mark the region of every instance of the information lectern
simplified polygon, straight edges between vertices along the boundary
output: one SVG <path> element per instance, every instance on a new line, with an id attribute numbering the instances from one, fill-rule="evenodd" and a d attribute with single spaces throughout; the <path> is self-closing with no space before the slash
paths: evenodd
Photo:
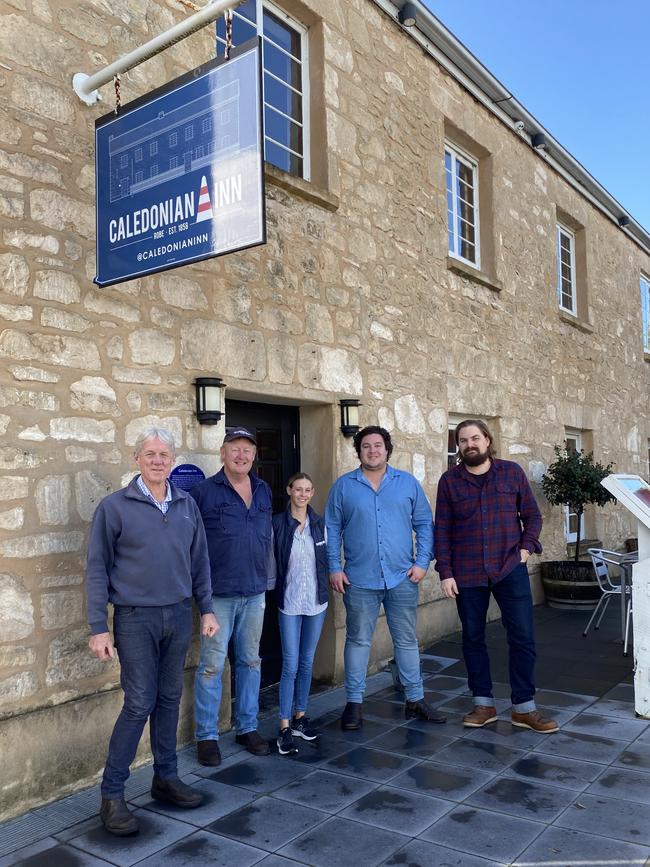
<path id="1" fill-rule="evenodd" d="M 602 480 L 601 484 L 616 497 L 619 503 L 629 510 L 637 520 L 639 556 L 638 562 L 633 565 L 632 597 L 634 680 L 635 709 L 637 714 L 650 720 L 650 485 L 637 475 L 613 474 Z"/>

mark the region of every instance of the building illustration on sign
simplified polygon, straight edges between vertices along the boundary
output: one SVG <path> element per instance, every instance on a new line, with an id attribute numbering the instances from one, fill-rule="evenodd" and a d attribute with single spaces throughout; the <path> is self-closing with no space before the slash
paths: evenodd
<path id="1" fill-rule="evenodd" d="M 188 172 L 208 165 L 217 157 L 224 157 L 240 148 L 239 123 L 239 82 L 234 80 L 215 90 L 201 95 L 186 104 L 167 112 L 161 111 L 157 117 L 119 135 L 111 136 L 109 142 L 110 166 L 110 199 L 112 203 L 164 183 Z"/>

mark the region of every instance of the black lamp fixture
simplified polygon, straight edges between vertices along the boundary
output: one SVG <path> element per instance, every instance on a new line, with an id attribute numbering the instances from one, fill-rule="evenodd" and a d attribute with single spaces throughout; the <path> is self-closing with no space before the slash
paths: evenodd
<path id="1" fill-rule="evenodd" d="M 542 133 L 537 133 L 532 136 L 531 143 L 533 148 L 539 151 L 546 151 L 548 146 L 546 136 Z"/>
<path id="2" fill-rule="evenodd" d="M 345 437 L 352 437 L 360 430 L 359 419 L 359 411 L 360 401 L 357 399 L 344 399 L 340 400 L 341 420 L 340 430 Z"/>
<path id="3" fill-rule="evenodd" d="M 412 27 L 416 25 L 418 12 L 416 4 L 411 2 L 405 2 L 398 13 L 398 21 L 405 27 Z"/>
<path id="4" fill-rule="evenodd" d="M 619 227 L 623 228 L 629 225 L 630 225 L 631 221 L 630 217 L 626 215 L 621 215 L 618 219 L 618 223 Z"/>
<path id="5" fill-rule="evenodd" d="M 219 377 L 197 377 L 194 382 L 196 393 L 196 413 L 197 419 L 200 424 L 211 425 L 218 424 L 223 415 L 223 390 L 226 386 Z"/>

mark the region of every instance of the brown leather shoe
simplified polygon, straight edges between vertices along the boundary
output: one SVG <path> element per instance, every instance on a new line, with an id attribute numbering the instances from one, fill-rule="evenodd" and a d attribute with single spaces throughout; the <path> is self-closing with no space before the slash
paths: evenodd
<path id="1" fill-rule="evenodd" d="M 497 720 L 497 714 L 495 706 L 489 706 L 475 705 L 474 710 L 463 717 L 463 725 L 466 727 L 482 727 Z"/>
<path id="2" fill-rule="evenodd" d="M 139 827 L 136 819 L 128 808 L 123 797 L 110 799 L 102 798 L 100 811 L 99 815 L 105 829 L 110 833 L 116 836 L 129 836 L 139 833 Z"/>
<path id="3" fill-rule="evenodd" d="M 541 733 L 552 733 L 558 731 L 559 727 L 556 721 L 552 719 L 544 717 L 538 709 L 527 713 L 519 713 L 513 710 L 511 715 L 512 725 L 529 729 Z"/>

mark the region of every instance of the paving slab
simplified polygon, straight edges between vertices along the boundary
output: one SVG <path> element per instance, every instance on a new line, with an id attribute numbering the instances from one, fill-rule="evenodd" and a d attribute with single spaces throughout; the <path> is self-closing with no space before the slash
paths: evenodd
<path id="1" fill-rule="evenodd" d="M 235 839 L 268 851 L 275 851 L 294 838 L 327 819 L 326 813 L 270 797 L 264 796 L 208 825 L 207 829 L 217 834 Z"/>
<path id="2" fill-rule="evenodd" d="M 514 860 L 513 867 L 542 867 L 546 865 L 553 867 L 569 865 L 589 865 L 589 867 L 604 867 L 604 865 L 624 865 L 628 867 L 643 867 L 650 856 L 650 848 L 570 830 L 557 827 L 550 827 L 543 831 L 535 841 Z"/>
<path id="3" fill-rule="evenodd" d="M 382 786 L 356 800 L 353 804 L 342 811 L 341 816 L 377 827 L 412 836 L 418 835 L 444 814 L 455 806 L 452 802 L 397 788 Z"/>
<path id="4" fill-rule="evenodd" d="M 280 854 L 312 867 L 361 867 L 375 867 L 408 842 L 409 838 L 399 834 L 335 816 L 295 840 L 281 849 Z"/>
<path id="5" fill-rule="evenodd" d="M 138 863 L 138 867 L 196 867 L 206 865 L 210 867 L 248 867 L 263 860 L 267 853 L 263 850 L 206 831 L 200 830 Z"/>

